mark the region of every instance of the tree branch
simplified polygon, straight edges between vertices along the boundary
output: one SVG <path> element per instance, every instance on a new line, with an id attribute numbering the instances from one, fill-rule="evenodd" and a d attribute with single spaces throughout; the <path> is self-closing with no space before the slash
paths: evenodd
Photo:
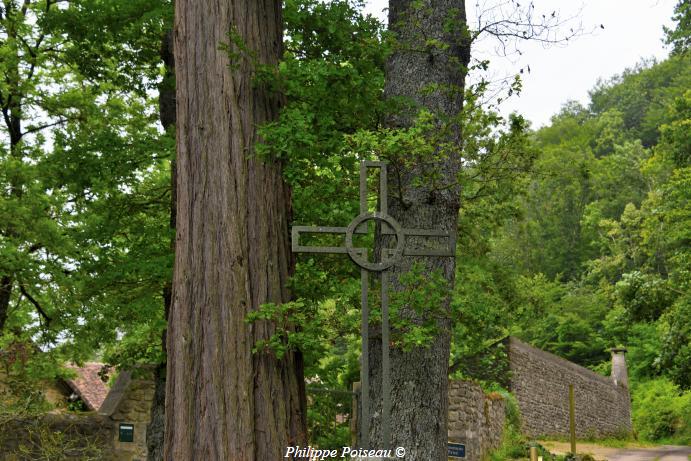
<path id="1" fill-rule="evenodd" d="M 49 123 L 29 128 L 22 133 L 22 136 L 43 130 L 43 129 L 63 124 L 67 122 L 67 118 L 63 118 L 51 123 Z"/>
<path id="2" fill-rule="evenodd" d="M 32 48 L 30 44 L 23 38 L 20 37 L 21 41 L 24 45 L 27 51 L 31 58 L 29 68 L 27 72 L 26 81 L 30 81 L 33 77 L 36 68 L 38 56 L 39 49 L 41 44 L 45 38 L 45 34 L 42 33 L 36 40 L 35 46 Z"/>
<path id="3" fill-rule="evenodd" d="M 2 112 L 5 123 L 9 132 L 10 128 L 11 130 L 11 121 L 9 113 L 9 103 L 5 102 L 2 96 L 2 93 L 0 93 L 0 109 Z"/>
<path id="4" fill-rule="evenodd" d="M 22 294 L 33 304 L 40 316 L 44 318 L 47 326 L 54 320 L 49 316 L 47 314 L 38 301 L 29 294 L 26 290 L 22 283 L 19 287 Z"/>
<path id="5" fill-rule="evenodd" d="M 26 17 L 26 12 L 27 14 L 28 7 L 30 4 L 30 0 L 24 0 L 21 10 L 21 15 L 24 17 Z"/>
<path id="6" fill-rule="evenodd" d="M 530 40 L 549 45 L 564 43 L 584 33 L 582 24 L 576 21 L 581 15 L 581 10 L 569 17 L 562 19 L 557 10 L 540 14 L 536 11 L 533 2 L 526 1 L 522 7 L 518 0 L 501 2 L 487 8 L 476 5 L 482 11 L 478 11 L 476 29 L 471 34 L 472 43 L 482 35 L 491 35 L 499 41 L 497 52 L 501 55 L 507 56 L 511 50 L 507 50 L 507 41 L 513 42 L 514 51 L 520 53 L 516 43 L 521 40 Z M 557 34 L 561 30 L 565 31 L 561 34 Z"/>

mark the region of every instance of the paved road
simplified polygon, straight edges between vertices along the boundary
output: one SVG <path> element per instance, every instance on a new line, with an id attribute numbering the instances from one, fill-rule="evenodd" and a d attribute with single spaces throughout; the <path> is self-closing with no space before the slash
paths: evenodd
<path id="1" fill-rule="evenodd" d="M 665 461 L 688 461 L 691 457 L 691 446 L 658 446 L 660 447 L 632 449 L 622 449 L 610 454 L 607 459 L 610 461 L 650 461 L 654 460 Z"/>
<path id="2" fill-rule="evenodd" d="M 691 461 L 691 446 L 657 446 L 649 447 L 619 448 L 605 447 L 590 443 L 577 443 L 577 451 L 580 453 L 587 453 L 593 455 L 597 460 L 620 461 Z M 568 443 L 547 441 L 542 443 L 551 451 L 559 454 L 563 454 L 569 451 L 570 447 Z"/>

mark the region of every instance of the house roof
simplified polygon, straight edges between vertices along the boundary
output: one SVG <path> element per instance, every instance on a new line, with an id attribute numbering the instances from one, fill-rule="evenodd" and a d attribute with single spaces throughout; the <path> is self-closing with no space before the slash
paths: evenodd
<path id="1" fill-rule="evenodd" d="M 74 365 L 68 365 L 66 367 L 76 372 L 77 377 L 70 379 L 64 379 L 65 383 L 81 398 L 89 410 L 99 410 L 109 391 L 108 387 L 99 374 L 104 365 L 100 363 L 86 363 L 81 367 Z"/>

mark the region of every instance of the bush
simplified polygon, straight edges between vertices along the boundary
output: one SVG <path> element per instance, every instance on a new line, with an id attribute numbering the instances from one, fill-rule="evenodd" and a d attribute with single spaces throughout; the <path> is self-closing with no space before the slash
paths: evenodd
<path id="1" fill-rule="evenodd" d="M 527 439 L 521 434 L 520 425 L 520 410 L 515 396 L 508 391 L 496 385 L 490 387 L 491 391 L 500 394 L 506 403 L 506 418 L 501 446 L 489 455 L 490 461 L 501 461 L 511 459 L 522 459 L 527 457 L 529 452 L 529 444 Z"/>
<path id="2" fill-rule="evenodd" d="M 502 444 L 497 450 L 490 454 L 490 461 L 503 461 L 509 459 L 520 459 L 526 457 L 526 448 L 527 440 L 520 433 L 519 429 L 508 423 L 505 427 Z"/>
<path id="3" fill-rule="evenodd" d="M 315 447 L 326 449 L 334 449 L 351 445 L 350 425 L 352 397 L 346 390 L 336 393 L 330 392 L 325 388 L 321 392 L 314 386 L 307 389 L 308 397 L 308 416 L 307 420 L 310 444 Z"/>
<path id="4" fill-rule="evenodd" d="M 638 384 L 633 390 L 632 394 L 633 418 L 634 427 L 639 437 L 648 441 L 671 441 L 684 444 L 691 442 L 691 391 L 682 391 L 672 382 L 665 378 L 660 378 Z"/>

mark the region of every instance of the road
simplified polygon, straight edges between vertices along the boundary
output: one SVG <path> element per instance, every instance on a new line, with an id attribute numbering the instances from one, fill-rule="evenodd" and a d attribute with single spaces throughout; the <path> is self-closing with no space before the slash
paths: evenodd
<path id="1" fill-rule="evenodd" d="M 630 449 L 620 449 L 616 452 L 611 454 L 608 458 L 609 461 L 650 461 L 654 460 L 665 461 L 688 461 L 691 457 L 691 447 L 687 446 L 657 446 L 659 447 Z"/>
<path id="2" fill-rule="evenodd" d="M 672 445 L 646 447 L 641 446 L 626 448 L 621 448 L 605 447 L 590 443 L 577 443 L 577 453 L 587 453 L 592 455 L 596 460 L 619 461 L 687 461 L 691 460 L 691 446 L 670 446 Z M 554 453 L 562 454 L 570 451 L 570 446 L 568 443 L 547 441 L 541 443 Z"/>

